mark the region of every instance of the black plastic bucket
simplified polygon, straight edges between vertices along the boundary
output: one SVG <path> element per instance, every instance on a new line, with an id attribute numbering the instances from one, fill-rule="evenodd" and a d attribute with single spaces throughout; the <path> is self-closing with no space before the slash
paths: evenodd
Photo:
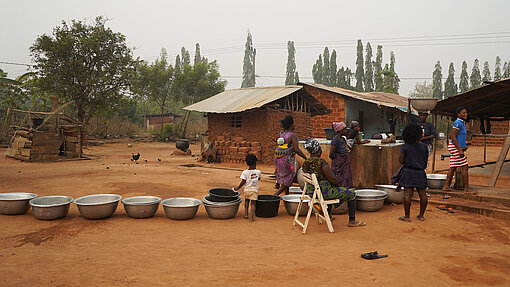
<path id="1" fill-rule="evenodd" d="M 257 217 L 261 217 L 268 218 L 275 217 L 277 216 L 281 198 L 280 196 L 264 194 L 265 195 L 258 195 L 258 200 L 257 198 L 256 205 L 255 214 Z"/>
<path id="2" fill-rule="evenodd" d="M 224 202 L 233 201 L 239 198 L 239 194 L 240 196 L 239 192 L 236 192 L 231 189 L 223 188 L 213 188 L 208 191 L 208 192 L 210 196 L 207 200 L 215 202 Z"/>

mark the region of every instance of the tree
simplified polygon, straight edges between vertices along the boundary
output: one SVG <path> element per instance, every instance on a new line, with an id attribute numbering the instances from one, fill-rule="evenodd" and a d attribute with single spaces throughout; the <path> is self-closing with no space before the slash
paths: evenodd
<path id="1" fill-rule="evenodd" d="M 382 91 L 383 80 L 381 75 L 382 69 L 382 64 L 383 56 L 382 47 L 383 46 L 379 45 L 377 46 L 377 50 L 376 59 L 374 65 L 374 77 L 375 91 Z"/>
<path id="2" fill-rule="evenodd" d="M 427 84 L 426 81 L 422 83 L 416 83 L 414 90 L 410 92 L 410 97 L 415 98 L 428 98 L 432 97 L 433 93 L 433 85 L 431 84 Z"/>
<path id="3" fill-rule="evenodd" d="M 394 91 L 395 94 L 398 94 L 399 86 L 400 79 L 399 79 L 398 75 L 395 70 L 395 56 L 393 51 L 391 51 L 390 54 L 390 63 L 391 81 L 392 86 L 391 90 Z"/>
<path id="4" fill-rule="evenodd" d="M 469 86 L 467 69 L 467 65 L 466 61 L 463 61 L 462 65 L 462 69 L 460 77 L 459 88 L 460 92 L 463 93 L 469 90 Z"/>
<path id="5" fill-rule="evenodd" d="M 0 67 L 0 78 L 2 78 L 7 77 L 7 73 L 5 73 Z"/>
<path id="6" fill-rule="evenodd" d="M 366 46 L 365 68 L 364 83 L 364 89 L 366 92 L 370 92 L 374 91 L 374 68 L 373 70 L 374 63 L 372 63 L 372 49 L 370 43 L 368 42 Z"/>
<path id="7" fill-rule="evenodd" d="M 505 62 L 503 68 L 503 78 L 505 79 L 510 77 L 510 64 L 509 62 Z"/>
<path id="8" fill-rule="evenodd" d="M 330 86 L 329 75 L 330 77 L 330 58 L 329 51 L 328 47 L 325 47 L 323 54 L 323 63 L 322 80 L 322 84 L 329 86 Z"/>
<path id="9" fill-rule="evenodd" d="M 181 62 L 182 66 L 189 65 L 191 64 L 190 57 L 190 53 L 184 48 L 186 47 L 182 47 L 181 50 Z"/>
<path id="10" fill-rule="evenodd" d="M 180 59 L 180 55 L 177 55 L 175 60 L 175 64 L 174 68 L 176 71 L 180 71 L 182 66 L 181 60 Z"/>
<path id="11" fill-rule="evenodd" d="M 161 50 L 160 57 L 158 58 L 151 64 L 145 62 L 141 63 L 138 69 L 138 74 L 133 83 L 133 90 L 140 96 L 156 103 L 161 111 L 161 117 L 162 119 L 168 102 L 172 96 L 172 91 L 175 78 L 175 74 L 176 70 L 170 65 L 168 65 L 167 58 L 167 52 L 163 47 Z M 163 125 L 162 123 L 160 133 L 163 134 Z M 184 67 L 190 67 L 188 65 Z"/>
<path id="12" fill-rule="evenodd" d="M 473 66 L 470 78 L 470 88 L 473 89 L 478 88 L 481 84 L 481 78 L 478 59 L 475 59 L 474 62 L 474 66 Z"/>
<path id="13" fill-rule="evenodd" d="M 455 83 L 454 76 L 455 71 L 453 63 L 450 63 L 448 72 L 448 76 L 445 82 L 444 87 L 444 98 L 448 98 L 456 95 L 457 93 L 457 84 Z"/>
<path id="14" fill-rule="evenodd" d="M 357 51 L 356 70 L 355 75 L 356 79 L 356 83 L 355 90 L 359 92 L 363 92 L 364 90 L 363 84 L 364 80 L 364 72 L 363 51 L 363 46 L 361 40 L 358 40 L 357 45 Z"/>
<path id="15" fill-rule="evenodd" d="M 297 83 L 296 75 L 295 52 L 294 42 L 292 41 L 288 41 L 287 45 L 288 51 L 288 57 L 286 69 L 286 76 L 285 85 L 293 85 Z"/>
<path id="16" fill-rule="evenodd" d="M 201 56 L 200 47 L 199 43 L 196 43 L 195 47 L 194 64 L 195 65 L 199 63 L 203 60 Z"/>
<path id="17" fill-rule="evenodd" d="M 439 60 L 435 65 L 435 69 L 433 73 L 433 83 L 432 81 L 433 88 L 433 92 L 432 97 L 435 98 L 439 99 L 443 99 L 442 80 L 442 68 Z"/>
<path id="18" fill-rule="evenodd" d="M 329 69 L 329 85 L 333 87 L 335 87 L 338 85 L 337 82 L 337 55 L 336 50 L 333 50 L 333 51 L 331 55 Z"/>
<path id="19" fill-rule="evenodd" d="M 247 40 L 245 44 L 245 50 L 243 64 L 243 80 L 241 86 L 242 88 L 251 87 L 255 87 L 255 62 L 256 50 L 253 46 L 252 37 L 251 33 L 248 32 Z"/>
<path id="20" fill-rule="evenodd" d="M 497 56 L 496 59 L 495 64 L 494 77 L 494 81 L 502 80 L 500 79 L 502 78 L 501 71 L 501 60 L 499 56 Z"/>
<path id="21" fill-rule="evenodd" d="M 43 92 L 52 93 L 63 99 L 73 101 L 77 112 L 78 120 L 87 123 L 92 116 L 101 108 L 119 100 L 126 91 L 134 72 L 137 61 L 133 59 L 132 51 L 127 45 L 125 36 L 120 33 L 116 33 L 105 26 L 106 20 L 98 16 L 90 26 L 82 21 L 73 21 L 69 24 L 63 21 L 61 26 L 57 26 L 51 35 L 43 35 L 38 37 L 30 49 L 35 68 L 39 77 L 39 87 Z"/>
<path id="22" fill-rule="evenodd" d="M 486 60 L 484 63 L 483 74 L 482 82 L 483 80 L 483 82 L 487 81 L 491 81 L 490 69 L 489 64 Z"/>
<path id="23" fill-rule="evenodd" d="M 295 76 L 295 82 L 298 83 L 300 82 L 298 71 L 296 71 Z"/>
<path id="24" fill-rule="evenodd" d="M 393 72 L 387 63 L 386 62 L 385 67 L 381 73 L 381 75 L 383 82 L 382 88 L 382 92 L 397 94 L 398 94 L 398 89 L 400 80 L 394 71 Z"/>
<path id="25" fill-rule="evenodd" d="M 319 54 L 319 58 L 317 59 L 315 64 L 313 65 L 312 72 L 314 83 L 323 84 L 324 84 L 323 79 L 323 65 L 322 56 L 323 55 Z"/>

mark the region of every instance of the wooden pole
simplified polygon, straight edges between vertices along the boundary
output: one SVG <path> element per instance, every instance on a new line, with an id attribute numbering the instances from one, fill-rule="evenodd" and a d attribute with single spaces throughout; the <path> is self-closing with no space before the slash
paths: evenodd
<path id="1" fill-rule="evenodd" d="M 432 159 L 432 171 L 434 174 L 435 169 L 436 151 L 437 140 L 434 136 L 433 142 Z M 433 122 L 434 127 L 436 127 L 437 119 L 437 115 L 435 114 L 434 113 Z"/>
<path id="2" fill-rule="evenodd" d="M 495 186 L 503 165 L 506 157 L 510 148 L 510 137 L 506 137 L 502 148 L 500 154 L 496 163 L 493 171 L 489 180 L 489 186 Z M 508 135 L 510 135 L 510 121 L 509 124 L 509 128 Z"/>
<path id="3" fill-rule="evenodd" d="M 486 157 L 486 138 L 488 137 L 484 136 L 484 163 L 486 163 L 487 162 Z"/>

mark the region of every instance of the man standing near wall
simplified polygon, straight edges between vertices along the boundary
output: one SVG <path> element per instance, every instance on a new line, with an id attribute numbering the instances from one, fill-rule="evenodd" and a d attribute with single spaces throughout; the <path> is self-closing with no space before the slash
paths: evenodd
<path id="1" fill-rule="evenodd" d="M 433 124 L 428 122 L 427 121 L 428 113 L 423 112 L 419 112 L 419 116 L 416 116 L 410 113 L 408 114 L 410 119 L 410 122 L 413 123 L 417 124 L 421 126 L 423 131 L 423 135 L 421 139 L 421 143 L 422 142 L 427 146 L 429 154 L 430 155 L 432 151 L 433 145 L 433 139 L 438 137 L 438 135 L 436 130 Z"/>

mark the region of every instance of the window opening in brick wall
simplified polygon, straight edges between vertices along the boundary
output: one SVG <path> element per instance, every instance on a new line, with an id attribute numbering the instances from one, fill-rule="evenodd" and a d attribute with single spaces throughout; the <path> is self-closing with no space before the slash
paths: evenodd
<path id="1" fill-rule="evenodd" d="M 231 127 L 233 127 L 240 128 L 242 123 L 242 119 L 241 115 L 235 115 L 231 116 Z"/>

